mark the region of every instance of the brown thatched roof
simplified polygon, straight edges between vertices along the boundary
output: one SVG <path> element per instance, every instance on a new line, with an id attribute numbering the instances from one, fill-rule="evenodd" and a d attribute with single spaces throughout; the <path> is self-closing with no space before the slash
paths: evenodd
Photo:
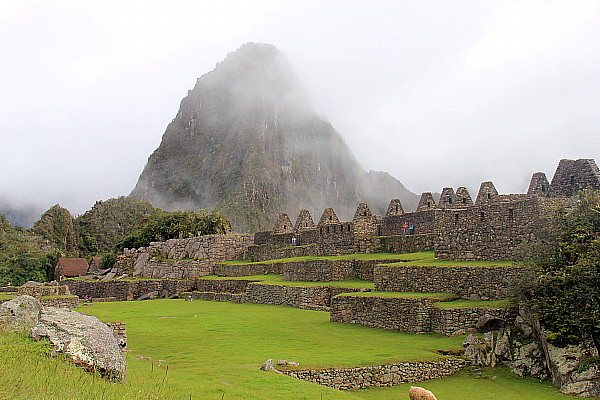
<path id="1" fill-rule="evenodd" d="M 89 266 L 85 258 L 60 258 L 56 266 L 56 274 L 61 275 L 65 277 L 72 277 L 85 275 L 87 273 Z"/>

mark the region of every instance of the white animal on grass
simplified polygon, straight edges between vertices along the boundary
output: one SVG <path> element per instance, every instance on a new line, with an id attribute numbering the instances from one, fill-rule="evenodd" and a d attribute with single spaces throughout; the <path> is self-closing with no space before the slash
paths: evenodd
<path id="1" fill-rule="evenodd" d="M 437 400 L 434 394 L 430 391 L 420 387 L 417 387 L 411 386 L 409 390 L 409 399 L 412 400 Z"/>

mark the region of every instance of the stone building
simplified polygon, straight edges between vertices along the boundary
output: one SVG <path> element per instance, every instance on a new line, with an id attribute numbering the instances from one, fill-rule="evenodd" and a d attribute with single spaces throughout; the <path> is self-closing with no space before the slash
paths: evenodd
<path id="1" fill-rule="evenodd" d="M 385 216 L 381 217 L 372 214 L 367 204 L 361 201 L 351 222 L 340 222 L 333 209 L 329 208 L 324 211 L 317 225 L 312 224 L 310 213 L 303 209 L 294 227 L 285 213 L 280 216 L 273 231 L 255 233 L 254 245 L 249 248 L 249 256 L 256 260 L 270 259 L 275 251 L 279 258 L 289 255 L 332 255 L 359 252 L 373 252 L 385 250 L 381 245 L 393 240 L 397 244 L 395 248 L 415 248 L 415 235 L 430 235 L 430 239 L 417 241 L 430 247 L 417 250 L 434 250 L 437 258 L 453 260 L 486 260 L 511 259 L 517 250 L 533 240 L 557 208 L 565 206 L 569 197 L 582 189 L 600 189 L 600 172 L 593 159 L 561 160 L 550 184 L 542 172 L 533 173 L 527 194 L 499 194 L 492 182 L 488 181 L 481 184 L 474 203 L 466 187 L 460 187 L 455 191 L 450 187 L 444 188 L 437 204 L 431 192 L 422 193 L 416 212 L 404 213 L 401 202 L 396 198 L 391 201 Z M 292 248 L 286 253 L 279 250 L 290 245 L 293 236 L 295 245 L 309 246 L 301 250 Z M 410 246 L 401 243 L 410 241 Z"/>
<path id="2" fill-rule="evenodd" d="M 86 275 L 88 271 L 89 267 L 86 258 L 60 258 L 55 266 L 54 275 L 54 279 L 59 280 L 63 278 L 76 277 Z"/>

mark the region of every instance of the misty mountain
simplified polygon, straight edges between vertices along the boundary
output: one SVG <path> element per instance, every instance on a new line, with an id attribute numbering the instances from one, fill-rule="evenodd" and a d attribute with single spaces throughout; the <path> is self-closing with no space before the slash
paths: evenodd
<path id="1" fill-rule="evenodd" d="M 195 86 L 182 101 L 177 115 L 168 126 L 158 147 L 150 157 L 131 195 L 167 210 L 181 209 L 220 208 L 233 222 L 238 232 L 271 229 L 279 212 L 287 212 L 293 219 L 303 207 L 308 209 L 316 220 L 325 207 L 333 207 L 342 220 L 350 219 L 359 201 L 367 201 L 373 212 L 384 213 L 391 198 L 400 198 L 408 210 L 415 208 L 419 198 L 386 172 L 366 172 L 358 163 L 342 138 L 329 123 L 314 112 L 299 81 L 285 56 L 272 45 L 247 43 L 216 65 L 215 69 L 199 78 Z"/>
<path id="2" fill-rule="evenodd" d="M 42 207 L 32 206 L 17 205 L 5 200 L 0 200 L 0 214 L 3 214 L 10 223 L 14 226 L 20 226 L 24 228 L 31 228 L 36 220 L 39 219 L 43 211 Z"/>

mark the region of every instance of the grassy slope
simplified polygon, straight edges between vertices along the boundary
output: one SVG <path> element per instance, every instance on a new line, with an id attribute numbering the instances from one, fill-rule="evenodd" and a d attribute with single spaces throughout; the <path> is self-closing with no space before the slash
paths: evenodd
<path id="1" fill-rule="evenodd" d="M 103 320 L 119 320 L 127 322 L 127 326 L 131 355 L 140 354 L 156 360 L 164 359 L 169 368 L 169 383 L 176 386 L 181 398 L 219 398 L 225 392 L 225 398 L 319 398 L 322 393 L 324 399 L 355 398 L 352 394 L 321 387 L 273 373 L 266 373 L 258 370 L 259 365 L 268 358 L 300 361 L 302 368 L 324 366 L 351 366 L 388 363 L 395 361 L 440 358 L 434 350 L 460 348 L 461 338 L 448 338 L 437 335 L 410 335 L 352 325 L 329 322 L 329 313 L 296 309 L 291 307 L 197 301 L 189 302 L 178 300 L 156 300 L 144 302 L 112 303 L 98 303 L 81 310 L 97 316 Z M 133 358 L 134 362 L 130 364 L 130 373 L 136 374 L 150 362 Z"/>
<path id="2" fill-rule="evenodd" d="M 295 360 L 301 362 L 301 366 L 377 364 L 394 360 L 429 359 L 438 357 L 432 350 L 460 347 L 460 338 L 447 338 L 435 335 L 413 335 L 329 322 L 327 313 L 276 306 L 176 300 L 156 300 L 141 302 L 99 303 L 79 309 L 105 320 L 119 320 L 127 322 L 129 342 L 127 385 L 109 384 L 64 361 L 45 356 L 46 346 L 12 335 L 0 334 L 0 398 L 35 399 L 308 399 L 390 399 L 407 398 L 408 385 L 389 388 L 376 388 L 351 392 L 343 392 L 256 369 L 266 358 Z M 485 370 L 482 375 L 467 371 L 452 377 L 418 383 L 434 392 L 441 400 L 458 400 L 485 399 L 492 400 L 566 400 L 572 397 L 559 395 L 556 389 L 530 379 L 522 379 L 504 369 Z M 134 358 L 138 353 L 154 360 Z"/>
<path id="3" fill-rule="evenodd" d="M 557 400 L 577 399 L 573 397 L 560 394 L 557 389 L 547 382 L 543 383 L 530 378 L 520 378 L 505 368 L 485 368 L 480 371 L 468 369 L 446 378 L 427 381 L 412 384 L 412 386 L 420 386 L 432 391 L 438 399 L 443 400 Z M 387 400 L 406 399 L 410 384 L 406 384 L 388 388 L 370 388 L 356 392 L 357 395 L 366 400 Z"/>
<path id="4" fill-rule="evenodd" d="M 23 335 L 8 334 L 0 332 L 0 399 L 38 399 L 42 400 L 57 399 L 83 399 L 87 400 L 104 399 L 147 399 L 170 398 L 163 382 L 165 372 L 156 368 L 153 372 L 149 366 L 144 366 L 140 369 L 141 373 L 129 375 L 127 385 L 108 383 L 97 375 L 86 373 L 83 369 L 76 366 L 64 357 L 49 357 L 49 342 L 44 341 L 36 343 Z"/>

